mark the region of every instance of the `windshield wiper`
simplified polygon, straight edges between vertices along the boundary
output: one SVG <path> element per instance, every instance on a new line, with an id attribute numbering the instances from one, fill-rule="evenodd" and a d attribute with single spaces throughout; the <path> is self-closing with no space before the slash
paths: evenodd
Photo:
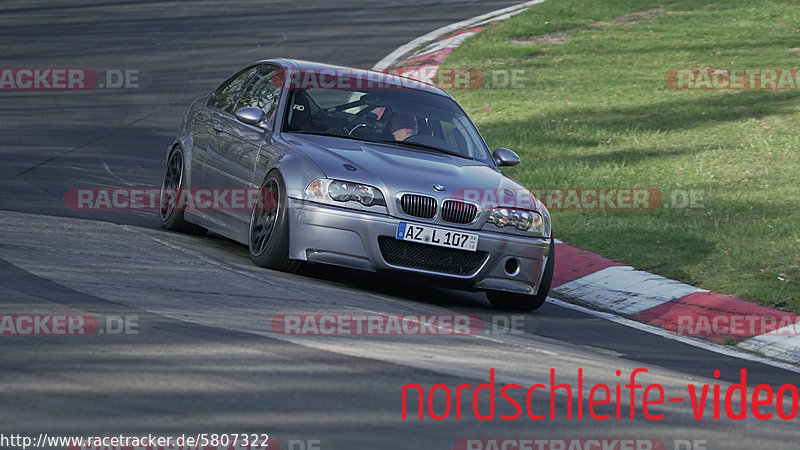
<path id="1" fill-rule="evenodd" d="M 474 158 L 469 157 L 453 151 L 423 144 L 417 143 L 413 143 L 401 141 L 393 140 L 383 140 L 379 141 L 374 141 L 377 142 L 391 144 L 408 147 L 434 151 L 465 159 L 474 160 Z"/>

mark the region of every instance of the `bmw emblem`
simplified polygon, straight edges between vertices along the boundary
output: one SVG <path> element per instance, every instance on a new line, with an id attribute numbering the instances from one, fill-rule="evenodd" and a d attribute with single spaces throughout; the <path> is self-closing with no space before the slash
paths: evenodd
<path id="1" fill-rule="evenodd" d="M 440 192 L 445 191 L 446 188 L 443 185 L 439 184 L 435 184 L 434 186 L 433 184 L 433 189 Z"/>

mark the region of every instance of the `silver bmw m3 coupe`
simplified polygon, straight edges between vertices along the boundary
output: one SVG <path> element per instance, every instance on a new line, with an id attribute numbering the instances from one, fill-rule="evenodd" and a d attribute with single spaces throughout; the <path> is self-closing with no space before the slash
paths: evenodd
<path id="1" fill-rule="evenodd" d="M 302 263 L 328 264 L 375 272 L 391 271 L 429 283 L 485 293 L 495 307 L 516 310 L 534 310 L 545 302 L 553 275 L 554 251 L 549 212 L 526 188 L 501 172 L 499 167 L 517 165 L 519 157 L 505 147 L 490 151 L 474 125 L 456 102 L 442 89 L 406 78 L 376 72 L 286 59 L 261 60 L 233 75 L 212 92 L 190 105 L 174 142 L 168 147 L 161 196 L 160 218 L 163 228 L 197 234 L 210 230 L 248 246 L 253 263 L 269 269 L 293 271 Z"/>

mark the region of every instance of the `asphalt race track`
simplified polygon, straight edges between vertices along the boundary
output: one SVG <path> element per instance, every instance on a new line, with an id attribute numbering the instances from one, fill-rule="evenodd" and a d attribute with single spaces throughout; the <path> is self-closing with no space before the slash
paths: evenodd
<path id="1" fill-rule="evenodd" d="M 105 1 L 93 2 L 4 1 L 0 6 L 0 52 L 4 68 L 91 68 L 105 79 L 107 73 L 133 73 L 129 87 L 61 91 L 2 90 L 0 156 L 0 314 L 79 314 L 134 318 L 136 332 L 72 337 L 0 336 L 0 430 L 2 434 L 85 436 L 153 434 L 163 436 L 204 433 L 268 433 L 285 449 L 449 449 L 462 438 L 596 438 L 659 439 L 670 449 L 688 448 L 684 442 L 696 440 L 708 449 L 798 449 L 798 421 L 710 419 L 694 420 L 689 400 L 659 405 L 662 420 L 634 419 L 567 419 L 567 397 L 559 395 L 553 420 L 500 420 L 499 415 L 514 413 L 509 405 L 498 400 L 498 419 L 480 421 L 469 412 L 461 420 L 401 419 L 401 386 L 483 384 L 494 367 L 498 383 L 547 384 L 553 368 L 560 383 L 575 385 L 579 368 L 587 384 L 625 384 L 635 367 L 648 368 L 636 381 L 661 384 L 668 396 L 686 396 L 688 384 L 720 383 L 723 392 L 747 368 L 748 386 L 797 384 L 798 373 L 704 350 L 551 304 L 521 318 L 522 332 L 449 336 L 379 337 L 283 336 L 269 332 L 269 323 L 278 314 L 313 313 L 364 314 L 475 314 L 490 322 L 511 316 L 491 309 L 482 294 L 454 292 L 340 269 L 309 267 L 296 276 L 253 267 L 244 247 L 216 236 L 196 237 L 161 231 L 155 211 L 83 211 L 67 208 L 62 197 L 68 189 L 91 187 L 159 187 L 165 154 L 188 104 L 250 61 L 270 56 L 284 56 L 368 68 L 401 44 L 441 26 L 518 3 L 514 1 L 401 0 L 166 2 Z M 482 411 L 489 411 L 488 395 L 478 402 Z"/>

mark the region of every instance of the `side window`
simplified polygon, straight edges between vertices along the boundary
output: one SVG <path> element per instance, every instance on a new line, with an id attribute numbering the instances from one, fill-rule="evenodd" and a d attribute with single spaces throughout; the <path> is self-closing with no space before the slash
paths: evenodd
<path id="1" fill-rule="evenodd" d="M 243 87 L 257 69 L 257 67 L 253 67 L 244 70 L 227 81 L 214 92 L 209 105 L 218 109 L 232 114 L 239 94 Z"/>
<path id="2" fill-rule="evenodd" d="M 281 93 L 281 88 L 273 84 L 277 70 L 282 70 L 275 66 L 269 65 L 260 65 L 253 79 L 248 86 L 244 89 L 235 109 L 246 107 L 256 107 L 264 111 L 265 115 L 265 120 L 270 120 L 277 108 Z"/>

